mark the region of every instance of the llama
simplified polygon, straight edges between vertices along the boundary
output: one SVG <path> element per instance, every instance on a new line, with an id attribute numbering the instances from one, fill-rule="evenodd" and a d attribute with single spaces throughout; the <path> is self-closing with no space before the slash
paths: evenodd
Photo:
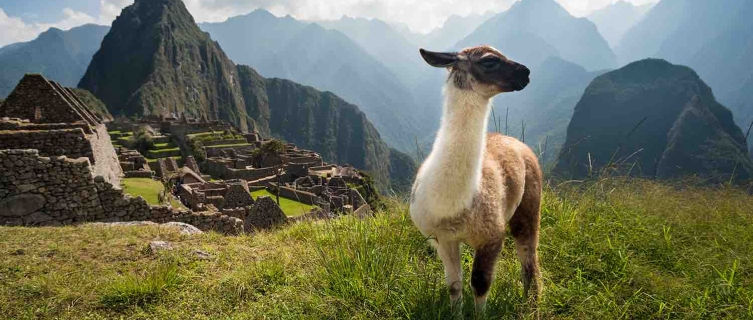
<path id="1" fill-rule="evenodd" d="M 449 69 L 449 74 L 444 89 L 445 100 L 440 128 L 431 152 L 419 169 L 411 193 L 410 214 L 413 222 L 424 236 L 431 239 L 445 268 L 445 278 L 453 308 L 462 303 L 462 274 L 459 245 L 462 241 L 475 249 L 471 280 L 477 310 L 483 310 L 494 275 L 497 258 L 502 248 L 505 232 L 508 225 L 515 242 L 518 257 L 522 265 L 522 279 L 525 291 L 535 309 L 541 289 L 537 249 L 539 232 L 542 173 L 536 156 L 526 145 L 516 139 L 496 133 L 487 134 L 487 124 L 491 108 L 489 100 L 497 94 L 523 90 L 529 83 L 529 68 L 508 59 L 497 50 L 487 45 L 465 49 L 458 53 L 442 53 L 419 50 L 423 58 L 430 66 Z"/>

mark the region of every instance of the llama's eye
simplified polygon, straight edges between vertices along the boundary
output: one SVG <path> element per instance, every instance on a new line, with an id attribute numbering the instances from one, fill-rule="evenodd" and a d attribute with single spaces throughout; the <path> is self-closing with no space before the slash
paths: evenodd
<path id="1" fill-rule="evenodd" d="M 483 69 L 487 70 L 491 70 L 496 68 L 503 62 L 497 57 L 492 56 L 490 57 L 486 57 L 480 60 L 479 64 Z"/>

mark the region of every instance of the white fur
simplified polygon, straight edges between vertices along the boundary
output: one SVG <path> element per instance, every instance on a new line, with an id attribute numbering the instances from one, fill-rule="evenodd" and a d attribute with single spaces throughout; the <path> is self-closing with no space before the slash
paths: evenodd
<path id="1" fill-rule="evenodd" d="M 440 129 L 436 137 L 431 154 L 427 157 L 418 173 L 414 183 L 410 210 L 413 222 L 427 236 L 431 235 L 433 223 L 439 219 L 455 217 L 471 205 L 480 188 L 482 171 L 482 164 L 485 147 L 488 120 L 490 109 L 490 100 L 472 90 L 457 89 L 450 80 L 444 88 L 445 101 Z"/>

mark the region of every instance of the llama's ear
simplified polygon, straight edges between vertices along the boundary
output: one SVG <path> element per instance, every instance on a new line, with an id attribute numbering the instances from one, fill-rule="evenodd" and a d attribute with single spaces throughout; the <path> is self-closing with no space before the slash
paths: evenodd
<path id="1" fill-rule="evenodd" d="M 441 68 L 445 68 L 453 66 L 458 60 L 458 53 L 445 53 L 428 51 L 424 49 L 419 49 L 420 53 L 424 60 L 430 65 L 434 67 Z"/>

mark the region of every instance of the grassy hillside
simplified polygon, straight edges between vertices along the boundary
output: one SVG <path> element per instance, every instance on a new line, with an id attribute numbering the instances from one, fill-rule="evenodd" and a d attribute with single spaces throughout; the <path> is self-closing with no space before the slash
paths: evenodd
<path id="1" fill-rule="evenodd" d="M 181 236 L 177 231 L 155 227 L 126 228 L 122 227 L 0 228 L 0 318 L 19 319 L 29 318 L 230 319 L 344 319 L 447 318 L 449 312 L 440 261 L 412 225 L 404 203 L 396 202 L 375 218 L 362 221 L 348 218 L 327 222 L 301 223 L 277 231 L 241 237 L 227 237 L 212 233 L 198 236 Z M 753 198 L 735 189 L 701 189 L 637 180 L 610 180 L 596 183 L 547 187 L 544 202 L 540 253 L 544 279 L 543 318 L 568 319 L 724 318 L 735 319 L 753 318 Z M 528 317 L 511 238 L 506 241 L 486 313 L 489 319 Z M 176 249 L 151 254 L 145 249 L 151 240 L 168 240 Z M 467 289 L 472 252 L 465 247 L 463 257 Z M 465 290 L 465 311 L 468 319 L 472 314 L 472 293 Z M 196 254 L 197 249 L 209 254 L 209 258 Z"/>

